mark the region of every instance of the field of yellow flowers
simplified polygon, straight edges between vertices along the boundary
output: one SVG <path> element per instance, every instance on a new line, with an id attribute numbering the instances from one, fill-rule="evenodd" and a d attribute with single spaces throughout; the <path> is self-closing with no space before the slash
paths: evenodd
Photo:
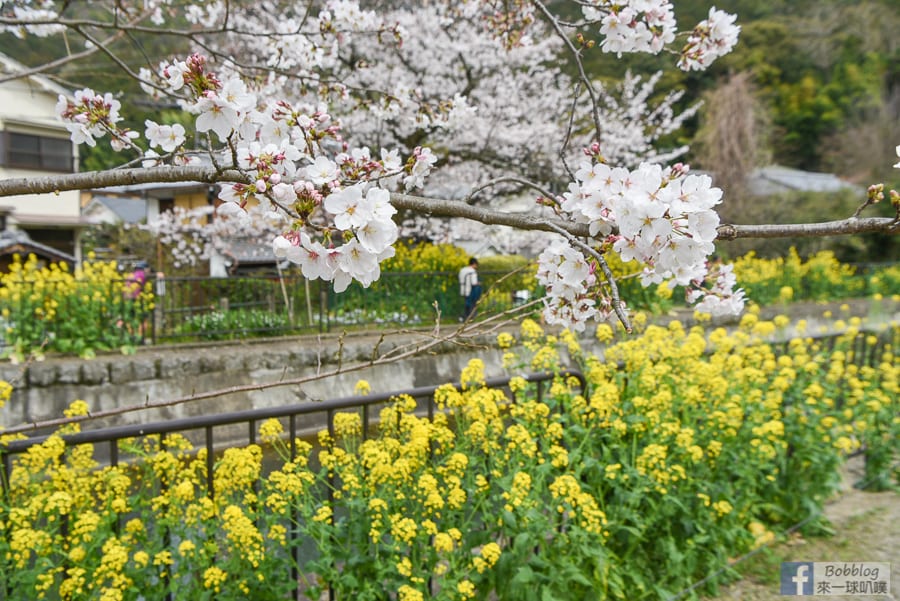
<path id="1" fill-rule="evenodd" d="M 115 262 L 97 261 L 92 255 L 73 274 L 64 264 L 41 266 L 33 255 L 23 260 L 18 258 L 7 274 L 0 275 L 0 354 L 20 361 L 51 352 L 93 357 L 98 352 L 114 350 L 133 352 L 144 336 L 156 300 L 148 284 L 140 291 L 132 290 Z M 330 296 L 327 309 L 333 322 L 379 328 L 395 325 L 433 324 L 436 306 L 445 319 L 454 320 L 463 310 L 455 273 L 469 258 L 460 248 L 447 244 L 398 245 L 396 256 L 385 262 L 386 276 L 367 289 L 355 284 L 342 294 Z M 785 305 L 796 301 L 896 297 L 900 286 L 900 264 L 881 266 L 864 273 L 837 261 L 833 253 L 824 251 L 803 260 L 793 249 L 786 257 L 763 259 L 751 254 L 735 260 L 735 274 L 748 299 L 760 305 Z M 169 334 L 189 340 L 293 333 L 288 314 L 274 310 L 182 311 L 193 303 L 191 288 L 183 287 L 181 296 L 170 290 L 167 310 L 174 315 L 192 315 L 184 325 L 176 325 Z M 525 298 L 538 299 L 543 293 L 535 281 L 535 267 L 520 256 L 483 257 L 480 274 L 486 289 L 479 310 L 483 316 L 514 307 L 513 293 L 525 291 Z M 620 292 L 630 310 L 664 314 L 684 304 L 684 291 L 664 283 L 646 289 L 640 284 L 638 263 L 623 264 L 610 256 L 610 265 L 618 279 Z M 226 298 L 257 294 L 259 280 L 231 278 Z M 305 304 L 307 291 L 301 285 L 294 293 L 297 308 Z"/>
<path id="2" fill-rule="evenodd" d="M 131 347 L 138 343 L 145 314 L 152 309 L 152 294 L 148 287 L 138 291 L 118 270 L 115 262 L 89 260 L 71 273 L 66 263 L 42 265 L 33 254 L 23 260 L 17 254 L 7 273 L 0 274 L 0 315 L 2 319 L 0 335 L 6 343 L 8 354 L 21 360 L 31 353 L 49 351 L 77 354 L 89 358 L 98 351 Z"/>
<path id="3" fill-rule="evenodd" d="M 115 467 L 100 465 L 90 444 L 67 448 L 59 434 L 13 458 L 0 508 L 0 587 L 13 599 L 88 599 L 281 600 L 300 592 L 304 598 L 319 599 L 330 589 L 337 599 L 452 600 L 665 599 L 720 568 L 733 557 L 778 538 L 786 529 L 816 514 L 837 484 L 839 467 L 848 454 L 862 449 L 868 455 L 866 482 L 874 486 L 897 486 L 895 462 L 900 431 L 896 350 L 900 325 L 867 335 L 852 319 L 841 336 L 824 342 L 800 337 L 775 347 L 766 340 L 782 323 L 762 321 L 750 313 L 734 331 L 649 325 L 642 333 L 607 345 L 603 360 L 585 351 L 570 333 L 550 337 L 534 321 L 524 320 L 518 333 L 497 337 L 511 374 L 561 368 L 561 352 L 577 359 L 588 383 L 583 391 L 576 379 L 560 377 L 540 396 L 522 377 L 511 380 L 510 393 L 485 387 L 482 362 L 473 359 L 461 375 L 461 389 L 447 385 L 435 394 L 440 410 L 433 419 L 420 416 L 411 397 L 397 398 L 382 411 L 377 431 L 363 433 L 360 412 L 340 412 L 315 441 L 284 439 L 284 424 L 272 419 L 259 427 L 260 444 L 226 450 L 207 474 L 206 453 L 181 436 L 151 437 L 120 442 L 120 456 L 131 458 Z M 861 361 L 858 339 L 879 350 Z M 89 409 L 77 400 L 68 413 L 81 415 Z M 291 461 L 290 444 L 300 452 Z"/>

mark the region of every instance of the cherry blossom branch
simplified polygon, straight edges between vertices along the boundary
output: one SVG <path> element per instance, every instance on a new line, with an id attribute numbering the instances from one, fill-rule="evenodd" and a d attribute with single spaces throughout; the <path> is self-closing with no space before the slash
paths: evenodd
<path id="1" fill-rule="evenodd" d="M 580 248 L 586 252 L 598 262 L 610 288 L 610 295 L 614 312 L 628 333 L 632 333 L 632 327 L 626 313 L 623 309 L 615 277 L 604 257 L 592 247 L 573 236 L 561 228 L 554 227 L 555 230 L 566 238 L 571 244 Z"/>
<path id="2" fill-rule="evenodd" d="M 27 194 L 38 194 L 150 183 L 194 182 L 208 184 L 227 182 L 252 183 L 250 176 L 235 169 L 216 170 L 210 167 L 194 166 L 164 166 L 151 168 L 139 168 L 0 180 L 0 197 Z M 558 233 L 560 229 L 575 237 L 589 237 L 589 228 L 587 224 L 516 213 L 508 213 L 470 205 L 464 202 L 393 193 L 390 202 L 398 209 L 406 209 L 430 216 L 467 218 L 488 225 L 500 225 L 523 229 Z M 853 218 L 819 223 L 746 225 L 724 224 L 719 226 L 717 240 L 726 241 L 753 238 L 816 237 L 880 232 L 894 235 L 900 232 L 900 222 L 897 218 L 870 217 L 866 218 Z"/>
<path id="3" fill-rule="evenodd" d="M 526 214 L 500 212 L 455 201 L 421 197 L 402 194 L 391 194 L 392 204 L 399 209 L 407 209 L 434 216 L 466 218 L 489 225 L 502 225 L 521 229 L 558 232 L 558 228 L 573 236 L 582 237 L 589 236 L 589 225 L 576 222 L 534 217 Z M 821 223 L 748 225 L 726 224 L 718 226 L 718 240 L 726 241 L 751 238 L 804 237 L 818 237 L 878 232 L 892 234 L 900 233 L 898 219 L 872 217 L 859 219 L 852 218 Z"/>
<path id="4" fill-rule="evenodd" d="M 187 166 L 160 166 L 162 167 L 121 169 L 77 173 L 58 176 L 44 176 L 24 178 L 13 178 L 0 181 L 0 197 L 25 194 L 57 193 L 63 191 L 152 183 L 196 182 L 209 184 L 223 182 L 235 182 L 250 183 L 250 178 L 235 169 L 227 169 L 219 171 L 209 167 Z"/>

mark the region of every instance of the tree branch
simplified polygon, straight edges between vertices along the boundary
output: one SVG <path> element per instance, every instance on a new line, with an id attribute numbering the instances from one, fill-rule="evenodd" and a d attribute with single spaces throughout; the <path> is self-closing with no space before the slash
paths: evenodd
<path id="1" fill-rule="evenodd" d="M 717 227 L 718 235 L 717 240 L 727 241 L 745 238 L 821 237 L 837 235 L 847 235 L 878 232 L 894 235 L 900 234 L 900 221 L 896 218 L 856 218 L 853 217 L 841 220 L 816 223 L 794 224 L 771 224 L 749 225 L 724 224 Z"/>
<path id="2" fill-rule="evenodd" d="M 0 181 L 0 198 L 14 195 L 56 193 L 65 191 L 151 183 L 193 182 L 204 184 L 227 182 L 252 184 L 248 175 L 234 169 L 222 169 L 200 166 L 165 166 L 161 167 L 124 169 L 27 178 L 17 178 Z M 429 216 L 466 218 L 488 225 L 502 225 L 525 230 L 556 232 L 561 229 L 574 237 L 589 237 L 588 224 L 565 220 L 534 217 L 529 214 L 509 213 L 469 205 L 464 202 L 393 193 L 390 200 L 396 208 L 411 210 Z M 900 233 L 900 219 L 886 217 L 852 218 L 821 223 L 744 225 L 724 224 L 718 227 L 718 240 L 726 241 L 748 238 L 817 237 L 879 232 L 894 235 Z"/>
<path id="3" fill-rule="evenodd" d="M 25 194 L 58 193 L 62 191 L 81 190 L 96 188 L 152 183 L 196 182 L 209 184 L 223 182 L 251 183 L 246 175 L 236 170 L 228 169 L 218 171 L 212 167 L 182 166 L 161 166 L 163 167 L 121 169 L 27 178 L 14 178 L 0 181 L 0 197 Z"/>
<path id="4" fill-rule="evenodd" d="M 87 415 L 55 418 L 45 420 L 24 422 L 1 430 L 4 435 L 23 433 L 45 428 L 58 428 L 63 425 L 97 419 L 114 417 L 138 411 L 164 408 L 202 400 L 207 400 L 233 394 L 252 392 L 287 386 L 293 386 L 350 373 L 411 358 L 435 351 L 445 344 L 460 345 L 475 344 L 474 339 L 490 337 L 503 326 L 509 324 L 509 317 L 522 310 L 520 306 L 476 323 L 465 323 L 444 336 L 433 333 L 420 333 L 422 338 L 384 350 L 380 355 L 375 352 L 369 360 L 345 365 L 338 359 L 334 368 L 328 371 L 317 369 L 314 374 L 267 382 L 233 386 L 204 392 L 193 392 L 186 396 L 154 400 L 147 398 L 142 404 L 122 406 L 91 412 Z M 339 353 L 343 352 L 343 340 L 339 339 Z"/>

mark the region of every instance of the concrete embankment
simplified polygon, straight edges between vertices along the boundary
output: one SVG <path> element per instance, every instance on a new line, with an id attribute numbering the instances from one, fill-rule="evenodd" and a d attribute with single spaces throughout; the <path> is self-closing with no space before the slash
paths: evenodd
<path id="1" fill-rule="evenodd" d="M 414 331 L 386 334 L 361 334 L 309 336 L 226 343 L 143 347 L 134 355 L 105 354 L 91 360 L 57 356 L 21 365 L 0 362 L 0 378 L 14 385 L 13 397 L 0 412 L 0 426 L 8 427 L 60 417 L 72 400 L 83 399 L 93 412 L 178 400 L 185 401 L 159 408 L 130 412 L 84 423 L 85 429 L 168 420 L 249 409 L 274 407 L 351 396 L 358 380 L 366 380 L 375 394 L 457 381 L 463 367 L 474 357 L 484 360 L 487 377 L 506 375 L 501 365 L 502 354 L 495 345 L 496 333 L 446 338 L 455 328 L 441 330 L 441 343 L 432 331 Z M 817 335 L 833 319 L 859 317 L 873 327 L 884 327 L 889 323 L 900 323 L 900 302 L 885 300 L 875 304 L 866 300 L 826 304 L 804 303 L 764 309 L 762 319 L 784 312 L 794 319 L 807 318 L 806 335 Z M 656 318 L 662 324 L 677 318 L 690 326 L 689 312 Z M 236 391 L 200 400 L 186 400 L 205 392 L 240 389 Z M 587 333 L 581 337 L 587 350 L 599 351 L 594 337 Z M 372 365 L 373 360 L 391 355 L 395 360 Z M 307 382 L 268 386 L 302 379 Z M 832 319 L 821 317 L 830 310 Z"/>
<path id="2" fill-rule="evenodd" d="M 12 399 L 0 411 L 0 424 L 8 427 L 60 417 L 71 402 L 77 399 L 85 400 L 92 412 L 178 400 L 185 400 L 169 406 L 132 412 L 84 423 L 84 429 L 173 419 L 352 396 L 358 380 L 366 380 L 374 392 L 387 392 L 456 381 L 470 358 L 477 357 L 485 361 L 487 377 L 502 375 L 502 355 L 493 343 L 493 335 L 476 335 L 438 343 L 430 332 L 406 332 L 382 336 L 370 334 L 321 337 L 296 337 L 221 344 L 146 347 L 129 356 L 106 354 L 87 361 L 70 357 L 51 357 L 21 365 L 0 364 L 0 378 L 13 384 Z M 200 400 L 186 400 L 210 391 L 238 390 L 234 392 Z M 298 380 L 308 381 L 286 385 L 282 384 Z M 385 357 L 398 357 L 391 362 Z"/>

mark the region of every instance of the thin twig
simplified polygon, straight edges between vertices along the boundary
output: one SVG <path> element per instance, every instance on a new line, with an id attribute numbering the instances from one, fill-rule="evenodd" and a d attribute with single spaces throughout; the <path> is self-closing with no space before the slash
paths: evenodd
<path id="1" fill-rule="evenodd" d="M 191 402 L 211 399 L 234 394 L 266 390 L 278 387 L 300 385 L 326 378 L 333 377 L 387 364 L 421 355 L 446 343 L 459 343 L 458 340 L 482 335 L 499 327 L 496 322 L 502 320 L 506 313 L 480 321 L 477 328 L 459 327 L 445 336 L 429 336 L 386 351 L 372 360 L 345 365 L 343 360 L 345 333 L 338 338 L 339 347 L 337 367 L 327 371 L 317 370 L 315 374 L 269 382 L 234 386 L 210 391 L 200 392 L 192 390 L 190 394 L 184 396 L 160 400 L 151 400 L 148 396 L 142 403 L 92 412 L 86 416 L 65 417 L 39 421 L 31 421 L 3 429 L 3 435 L 28 432 L 44 428 L 57 428 L 66 424 L 77 423 L 93 419 L 113 417 L 137 411 L 170 407 Z M 482 325 L 494 323 L 494 328 L 483 328 Z"/>
<path id="2" fill-rule="evenodd" d="M 623 308 L 623 304 L 620 299 L 618 289 L 615 278 L 604 257 L 598 252 L 587 244 L 576 238 L 561 228 L 557 228 L 557 232 L 567 238 L 570 243 L 582 249 L 596 259 L 603 272 L 610 289 L 611 304 L 616 315 L 628 333 L 632 333 L 632 327 L 626 313 Z"/>
<path id="3" fill-rule="evenodd" d="M 466 198 L 466 201 L 472 201 L 478 193 L 490 187 L 504 183 L 517 183 L 533 189 L 537 191 L 543 196 L 547 198 L 553 198 L 553 195 L 537 183 L 531 181 L 523 178 L 512 176 L 506 176 L 493 179 L 478 187 L 472 190 Z"/>

